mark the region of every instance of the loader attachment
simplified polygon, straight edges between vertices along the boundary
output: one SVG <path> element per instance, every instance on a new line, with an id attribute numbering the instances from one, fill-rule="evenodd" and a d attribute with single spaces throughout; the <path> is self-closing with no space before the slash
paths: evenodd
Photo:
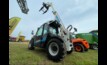
<path id="1" fill-rule="evenodd" d="M 41 7 L 39 11 L 41 11 L 42 9 L 43 13 L 43 14 L 47 12 L 49 10 L 50 4 L 44 3 L 43 1 L 43 6 Z M 46 10 L 45 11 L 43 10 L 45 7 Z"/>
<path id="2" fill-rule="evenodd" d="M 18 4 L 19 5 L 22 12 L 26 14 L 28 13 L 29 9 L 28 9 L 26 0 L 17 0 Z"/>

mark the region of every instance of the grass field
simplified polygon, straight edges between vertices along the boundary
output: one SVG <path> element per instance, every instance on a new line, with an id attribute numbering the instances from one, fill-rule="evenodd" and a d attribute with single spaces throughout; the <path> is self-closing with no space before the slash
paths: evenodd
<path id="1" fill-rule="evenodd" d="M 88 52 L 81 53 L 79 52 L 74 52 L 71 54 L 66 56 L 62 61 L 58 62 L 54 62 L 50 60 L 47 59 L 47 55 L 45 51 L 45 50 L 39 48 L 35 48 L 35 50 L 31 51 L 32 50 L 28 50 L 27 46 L 28 48 L 28 43 L 14 42 L 9 42 L 9 64 L 12 65 L 98 65 L 98 50 L 91 50 L 90 48 Z"/>

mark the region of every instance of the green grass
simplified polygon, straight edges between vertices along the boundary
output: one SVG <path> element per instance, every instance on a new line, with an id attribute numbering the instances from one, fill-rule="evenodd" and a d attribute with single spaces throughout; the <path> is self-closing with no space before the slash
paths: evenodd
<path id="1" fill-rule="evenodd" d="M 47 55 L 45 51 L 45 50 L 38 48 L 34 48 L 36 49 L 32 51 L 27 49 L 28 45 L 26 42 L 26 44 L 24 43 L 12 42 L 14 43 L 9 43 L 9 64 L 12 65 L 98 65 L 98 50 L 90 50 L 90 48 L 88 52 L 81 53 L 79 52 L 74 52 L 71 54 L 66 56 L 62 61 L 58 62 L 57 63 L 47 59 Z"/>

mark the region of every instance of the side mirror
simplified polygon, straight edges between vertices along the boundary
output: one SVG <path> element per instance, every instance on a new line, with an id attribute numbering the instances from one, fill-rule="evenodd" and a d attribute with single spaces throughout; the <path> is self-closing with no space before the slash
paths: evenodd
<path id="1" fill-rule="evenodd" d="M 74 28 L 75 32 L 77 32 L 77 28 Z"/>

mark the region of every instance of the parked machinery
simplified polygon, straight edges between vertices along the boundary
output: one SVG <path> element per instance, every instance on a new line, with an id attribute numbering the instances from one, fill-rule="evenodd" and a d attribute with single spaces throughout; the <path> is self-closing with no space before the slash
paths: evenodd
<path id="1" fill-rule="evenodd" d="M 12 33 L 20 21 L 22 19 L 18 17 L 13 17 L 9 19 L 9 41 L 12 41 L 11 36 Z"/>
<path id="2" fill-rule="evenodd" d="M 47 12 L 49 9 L 49 7 L 51 7 L 53 11 L 52 12 L 55 17 L 55 20 L 52 20 L 45 23 L 39 27 L 36 33 L 36 35 L 34 35 L 30 41 L 29 45 L 28 46 L 29 49 L 32 50 L 33 50 L 35 46 L 38 47 L 46 49 L 47 53 L 49 59 L 51 59 L 55 61 L 59 61 L 63 59 L 64 58 L 66 53 L 70 53 L 68 54 L 72 53 L 73 49 L 73 45 L 70 41 L 70 33 L 64 26 L 57 12 L 57 10 L 56 12 L 52 5 L 52 3 L 43 3 L 43 7 L 39 10 L 41 11 L 42 10 L 43 12 L 43 14 Z M 46 8 L 46 11 L 44 11 L 41 9 Z"/>
<path id="3" fill-rule="evenodd" d="M 98 32 L 92 32 L 88 33 L 80 33 L 76 34 L 76 38 L 82 38 L 88 41 L 89 44 L 91 49 L 98 49 Z"/>
<path id="4" fill-rule="evenodd" d="M 89 43 L 84 39 L 80 38 L 76 38 L 76 36 L 75 32 L 77 32 L 77 30 L 78 29 L 74 28 L 74 32 L 71 32 L 70 39 L 71 37 L 71 42 L 72 42 L 74 46 L 74 50 L 78 52 L 81 52 L 88 51 L 89 47 Z M 67 27 L 67 29 L 68 29 L 68 28 Z"/>

